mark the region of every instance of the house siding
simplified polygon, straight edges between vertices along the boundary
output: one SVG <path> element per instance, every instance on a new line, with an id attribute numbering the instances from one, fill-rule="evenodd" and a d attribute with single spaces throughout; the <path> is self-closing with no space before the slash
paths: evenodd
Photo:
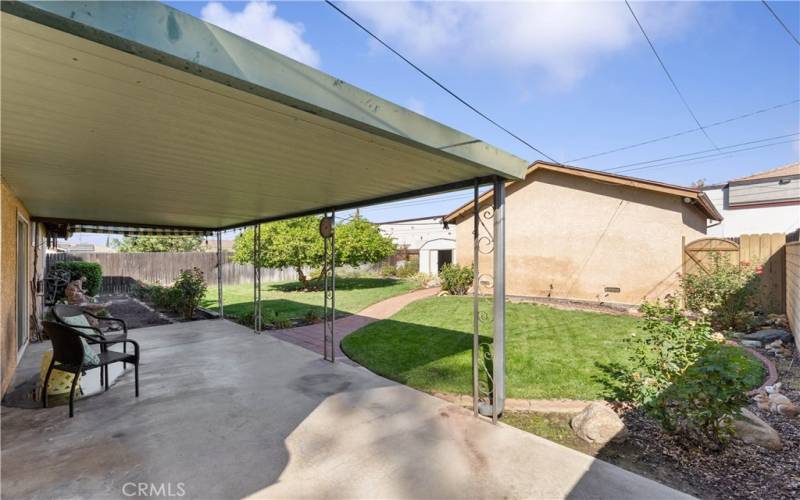
<path id="1" fill-rule="evenodd" d="M 689 241 L 705 236 L 706 216 L 696 207 L 684 203 L 680 197 L 624 186 L 603 183 L 580 177 L 539 169 L 525 180 L 509 187 L 506 202 L 506 292 L 512 296 L 545 297 L 629 304 L 638 304 L 644 299 L 653 299 L 675 291 L 682 260 L 682 237 Z M 456 227 L 458 263 L 466 265 L 472 264 L 472 216 L 460 218 Z M 491 255 L 482 255 L 479 263 L 483 271 L 491 271 Z M 620 293 L 607 293 L 605 287 L 619 287 Z"/>
<path id="2" fill-rule="evenodd" d="M 732 208 L 729 202 L 730 193 L 728 186 L 705 190 L 706 194 L 724 218 L 722 222 L 709 228 L 708 232 L 709 236 L 726 237 L 735 237 L 745 234 L 776 233 L 788 233 L 800 227 L 800 199 L 793 205 L 759 206 L 743 206 Z"/>

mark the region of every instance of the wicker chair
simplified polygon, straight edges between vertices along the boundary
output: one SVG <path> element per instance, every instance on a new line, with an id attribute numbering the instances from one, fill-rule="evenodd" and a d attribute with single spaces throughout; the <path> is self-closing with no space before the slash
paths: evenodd
<path id="1" fill-rule="evenodd" d="M 43 407 L 47 409 L 47 389 L 50 376 L 53 368 L 66 372 L 74 374 L 69 399 L 69 417 L 72 418 L 74 414 L 74 394 L 79 373 L 98 368 L 105 372 L 105 378 L 104 389 L 108 391 L 109 385 L 107 366 L 117 362 L 129 363 L 134 364 L 135 396 L 139 398 L 139 379 L 138 370 L 140 351 L 138 343 L 132 340 L 112 341 L 100 340 L 95 336 L 84 333 L 75 328 L 55 322 L 45 321 L 43 324 L 45 332 L 52 343 L 53 349 L 53 355 L 44 380 L 42 393 Z M 101 345 L 102 350 L 98 355 L 99 363 L 90 365 L 84 364 L 84 344 L 81 339 Z M 134 354 L 108 350 L 107 347 L 120 342 L 133 344 Z M 95 329 L 100 336 L 99 330 Z"/>
<path id="2" fill-rule="evenodd" d="M 84 310 L 80 305 L 59 304 L 55 304 L 51 309 L 53 317 L 58 323 L 77 329 L 90 336 L 99 338 L 86 339 L 91 344 L 100 343 L 101 351 L 108 345 L 119 343 L 123 343 L 123 352 L 127 352 L 127 346 L 124 342 L 127 338 L 127 326 L 124 320 L 107 316 L 98 316 Z M 69 319 L 78 316 L 94 318 L 100 322 L 106 322 L 115 323 L 121 326 L 123 332 L 117 333 L 112 333 L 104 332 L 100 329 L 91 327 L 79 326 L 76 325 Z M 107 373 L 107 368 L 101 371 L 101 385 Z M 96 342 L 99 340 L 104 341 L 104 343 Z M 123 369 L 127 368 L 123 364 Z"/>

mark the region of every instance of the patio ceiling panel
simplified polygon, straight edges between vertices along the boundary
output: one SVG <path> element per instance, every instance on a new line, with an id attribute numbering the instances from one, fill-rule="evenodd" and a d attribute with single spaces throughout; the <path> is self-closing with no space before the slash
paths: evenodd
<path id="1" fill-rule="evenodd" d="M 36 218 L 203 228 L 220 228 L 361 203 L 434 188 L 444 188 L 495 175 L 521 179 L 527 162 L 220 29 L 158 3 L 3 2 L 2 7 L 2 176 Z"/>

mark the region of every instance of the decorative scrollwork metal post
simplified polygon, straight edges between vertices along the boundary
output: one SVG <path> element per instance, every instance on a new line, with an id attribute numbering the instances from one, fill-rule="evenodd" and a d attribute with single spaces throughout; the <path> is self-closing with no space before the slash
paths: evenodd
<path id="1" fill-rule="evenodd" d="M 493 202 L 491 207 L 481 208 L 479 202 L 479 185 L 477 179 L 474 186 L 473 227 L 473 270 L 474 274 L 473 293 L 473 409 L 475 415 L 490 416 L 495 424 L 504 408 L 504 317 L 505 313 L 504 260 L 504 211 L 505 185 L 503 179 L 495 179 Z M 489 289 L 493 290 L 492 314 L 485 310 L 481 310 L 481 289 Z M 493 255 L 493 273 L 481 273 L 480 262 L 481 255 Z M 490 342 L 481 337 L 481 331 L 488 329 L 490 323 L 492 327 L 494 340 Z M 490 220 L 494 221 L 491 231 L 485 222 Z"/>
<path id="2" fill-rule="evenodd" d="M 253 315 L 254 329 L 255 334 L 260 334 L 262 329 L 261 291 L 261 240 L 260 236 L 261 230 L 261 226 L 256 224 L 253 229 L 253 262 L 254 282 L 253 295 L 254 313 Z"/>
<path id="3" fill-rule="evenodd" d="M 336 287 L 335 276 L 336 255 L 335 250 L 335 211 L 332 211 L 330 216 L 325 214 L 320 224 L 320 233 L 324 241 L 324 262 L 323 266 L 324 284 L 323 350 L 324 359 L 335 363 L 335 289 Z"/>
<path id="4" fill-rule="evenodd" d="M 218 296 L 218 303 L 219 319 L 224 319 L 223 287 L 223 265 L 222 242 L 222 231 L 216 231 L 217 243 L 217 274 Z"/>

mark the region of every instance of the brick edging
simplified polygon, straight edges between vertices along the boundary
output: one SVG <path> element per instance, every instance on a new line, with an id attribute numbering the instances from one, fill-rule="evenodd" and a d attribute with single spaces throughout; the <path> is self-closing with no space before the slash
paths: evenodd
<path id="1" fill-rule="evenodd" d="M 737 342 L 731 342 L 734 344 L 748 351 L 760 361 L 768 369 L 768 374 L 766 379 L 759 388 L 751 390 L 747 393 L 749 397 L 764 391 L 764 388 L 769 385 L 774 385 L 778 380 L 778 373 L 774 362 L 761 353 L 750 347 L 744 346 Z"/>

